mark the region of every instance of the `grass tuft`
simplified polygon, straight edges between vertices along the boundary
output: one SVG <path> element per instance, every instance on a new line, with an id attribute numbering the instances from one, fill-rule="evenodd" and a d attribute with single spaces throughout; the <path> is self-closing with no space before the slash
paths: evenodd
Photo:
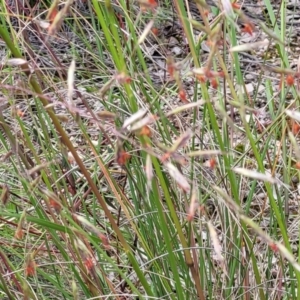
<path id="1" fill-rule="evenodd" d="M 298 201 L 300 153 L 298 145 L 300 116 L 298 112 L 300 67 L 294 33 L 297 29 L 297 6 L 283 1 L 279 4 L 266 0 L 254 4 L 249 0 L 242 3 L 227 1 L 159 1 L 153 0 L 127 1 L 69 1 L 1 2 L 0 13 L 0 172 L 0 298 L 12 299 L 188 299 L 299 299 L 300 269 Z"/>

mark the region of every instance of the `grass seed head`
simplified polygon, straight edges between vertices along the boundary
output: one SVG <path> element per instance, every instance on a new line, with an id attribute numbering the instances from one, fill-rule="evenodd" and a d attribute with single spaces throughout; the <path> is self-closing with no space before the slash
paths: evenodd
<path id="1" fill-rule="evenodd" d="M 247 33 L 252 36 L 255 28 L 253 24 L 250 22 L 243 24 L 243 28 L 241 30 L 242 32 Z"/>
<path id="2" fill-rule="evenodd" d="M 181 101 L 185 103 L 189 103 L 189 102 L 187 98 L 187 94 L 185 90 L 184 89 L 180 89 L 178 94 Z"/>
<path id="3" fill-rule="evenodd" d="M 294 79 L 293 75 L 287 75 L 286 78 L 286 83 L 288 87 L 289 85 L 289 87 L 294 85 Z"/>
<path id="4" fill-rule="evenodd" d="M 131 155 L 127 152 L 122 149 L 121 149 L 117 151 L 116 159 L 117 163 L 121 166 L 124 166 L 126 163 L 131 157 Z"/>
<path id="5" fill-rule="evenodd" d="M 31 254 L 27 256 L 27 260 L 26 258 L 24 269 L 26 278 L 27 277 L 31 277 L 36 275 L 36 270 L 37 266 L 35 262 L 32 254 Z"/>

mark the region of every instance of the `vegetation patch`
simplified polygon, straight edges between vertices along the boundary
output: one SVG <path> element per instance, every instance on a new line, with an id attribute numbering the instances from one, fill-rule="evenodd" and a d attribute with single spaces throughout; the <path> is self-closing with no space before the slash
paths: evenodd
<path id="1" fill-rule="evenodd" d="M 242 2 L 226 0 L 164 1 L 149 0 L 89 1 L 24 1 L 5 0 L 0 3 L 0 269 L 0 299 L 11 299 L 300 299 L 299 228 L 299 185 L 300 153 L 298 138 L 300 127 L 299 100 L 300 58 L 300 18 L 297 1 L 246 0 Z"/>

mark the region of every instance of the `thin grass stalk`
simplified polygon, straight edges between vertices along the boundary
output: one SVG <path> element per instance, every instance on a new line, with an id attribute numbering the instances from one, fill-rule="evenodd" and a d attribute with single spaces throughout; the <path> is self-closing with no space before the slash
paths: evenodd
<path id="1" fill-rule="evenodd" d="M 273 28 L 277 36 L 282 36 L 283 34 L 284 39 L 283 37 L 282 41 L 285 41 L 286 32 L 281 31 L 278 26 L 277 22 L 279 15 L 275 16 L 275 14 L 271 3 L 270 0 L 263 0 L 268 12 L 268 15 L 271 21 L 271 25 L 273 25 Z M 287 56 L 282 54 L 285 52 L 284 51 L 284 46 L 282 45 L 278 45 L 277 43 L 276 47 L 279 53 L 280 57 L 283 61 L 283 62 L 286 67 L 289 65 Z M 282 0 L 281 5 L 285 2 L 283 1 Z M 281 10 L 278 12 L 281 13 Z"/>
<path id="2" fill-rule="evenodd" d="M 189 45 L 193 60 L 194 63 L 196 67 L 200 67 L 200 66 L 196 50 L 195 43 L 193 39 L 193 35 L 191 30 L 191 26 L 189 20 L 188 21 L 186 10 L 185 11 L 183 0 L 175 0 L 174 3 L 176 7 L 177 12 L 184 30 L 185 36 L 187 38 L 188 44 Z"/>
<path id="3" fill-rule="evenodd" d="M 196 270 L 188 245 L 188 243 L 185 237 L 183 232 L 171 199 L 168 188 L 165 181 L 162 173 L 161 168 L 156 158 L 152 157 L 152 162 L 158 178 L 159 183 L 160 183 L 163 190 L 164 197 L 170 211 L 170 213 L 180 241 L 182 245 L 186 263 L 190 270 L 195 282 L 197 292 L 199 299 L 203 300 L 205 299 L 204 294 L 201 283 L 201 279 L 199 278 L 199 274 Z M 169 245 L 168 236 L 167 232 L 163 232 L 166 238 L 166 244 L 170 253 L 172 253 L 171 245 Z M 157 207 L 162 219 L 163 217 L 164 219 L 161 205 L 158 201 Z M 177 280 L 178 284 L 180 284 L 179 279 L 178 277 Z M 174 269 L 175 275 L 176 277 L 176 269 Z M 180 289 L 181 291 L 181 286 Z"/>
<path id="4" fill-rule="evenodd" d="M 99 2 L 95 0 L 93 0 L 93 5 L 98 18 L 98 20 L 105 35 L 105 37 L 109 47 L 109 52 L 111 53 L 118 72 L 127 75 L 128 71 L 126 65 L 123 51 L 121 45 L 119 34 L 117 28 L 119 27 L 116 20 L 110 0 L 106 1 L 105 5 L 106 9 L 102 11 Z M 126 93 L 128 97 L 129 104 L 132 112 L 136 112 L 138 109 L 138 107 L 131 89 L 129 84 L 125 82 L 124 86 Z"/>
<path id="5" fill-rule="evenodd" d="M 7 137 L 11 147 L 12 151 L 19 157 L 20 157 L 22 162 L 27 170 L 28 170 L 33 167 L 34 167 L 34 163 L 29 156 L 25 154 L 23 150 L 23 146 L 17 143 L 14 137 L 11 132 L 11 131 L 4 118 L 2 112 L 0 112 L 0 125 L 5 133 Z"/>
<path id="6" fill-rule="evenodd" d="M 282 154 L 284 163 L 287 163 L 287 155 L 286 134 L 287 124 L 285 115 L 283 115 L 282 118 Z M 286 8 L 285 3 L 284 1 L 281 5 L 281 18 L 280 22 L 281 38 L 282 41 L 285 41 L 286 29 Z M 288 204 L 288 191 L 285 187 L 284 190 L 284 200 L 285 222 L 287 228 L 288 209 L 289 211 Z M 283 168 L 283 181 L 285 184 L 289 184 L 288 177 L 287 168 Z M 281 98 L 284 102 L 286 90 L 285 92 L 285 88 L 282 84 L 281 91 Z M 281 47 L 282 54 L 285 58 L 286 56 L 286 51 L 284 47 Z M 281 68 L 285 68 L 283 61 L 281 63 Z"/>
<path id="7" fill-rule="evenodd" d="M 284 0 L 281 4 L 280 15 L 280 24 L 281 40 L 285 42 L 287 29 L 286 26 L 286 4 Z M 288 164 L 286 131 L 287 133 L 287 122 L 284 114 L 282 120 L 282 129 L 283 133 L 282 142 L 282 155 L 284 164 Z M 300 273 L 293 269 L 291 265 L 288 266 L 290 276 L 291 278 L 295 277 L 293 275 L 294 271 L 297 278 L 297 285 L 292 279 L 291 284 L 291 291 L 294 298 L 300 299 L 300 293 L 298 292 L 296 297 L 295 290 L 299 287 L 300 279 Z M 284 199 L 283 199 L 285 227 L 288 228 L 289 206 L 288 208 L 289 196 L 288 189 L 283 186 L 284 192 Z M 281 62 L 281 68 L 289 67 L 288 59 L 285 47 L 284 48 L 282 44 L 277 46 L 280 47 L 283 59 Z M 286 185 L 290 183 L 288 172 L 288 168 L 283 167 L 283 181 Z M 282 85 L 281 94 L 281 100 L 283 104 L 285 100 L 285 94 L 289 91 L 286 91 L 284 85 Z M 284 274 L 284 264 L 282 261 L 281 270 L 280 274 Z M 278 195 L 278 199 L 281 199 L 281 195 Z M 283 203 L 280 200 L 279 205 Z M 294 96 L 296 97 L 295 91 Z M 278 279 L 281 280 L 281 278 Z"/>
<path id="8" fill-rule="evenodd" d="M 164 215 L 161 196 L 159 194 L 158 186 L 154 183 L 153 182 L 152 189 L 153 187 L 153 192 L 155 196 L 156 202 L 156 210 L 157 208 L 159 219 L 158 217 L 158 222 L 160 222 L 159 226 L 160 226 L 165 244 L 166 249 L 168 253 L 168 259 L 170 263 L 170 267 L 175 281 L 175 285 L 176 293 L 177 297 L 184 297 L 184 293 L 180 279 L 176 262 L 176 258 L 173 250 L 172 243 L 171 244 L 172 239 L 169 232 L 168 231 L 168 225 L 166 221 L 166 216 Z M 160 185 L 163 182 L 159 181 Z M 174 297 L 171 298 L 175 299 Z M 157 177 L 160 178 L 160 176 Z M 165 193 L 164 196 L 166 196 Z"/>
<path id="9" fill-rule="evenodd" d="M 8 299 L 12 300 L 16 299 L 15 298 L 11 293 L 7 286 L 7 282 L 5 280 L 2 275 L 2 272 L 0 272 L 0 281 L 2 284 L 0 286 L 0 290 L 2 290 L 8 298 Z M 2 254 L 4 253 L 0 253 L 0 256 L 4 255 Z M 1 249 L 0 252 L 2 252 Z M 2 270 L 2 267 L 1 268 Z"/>
<path id="10" fill-rule="evenodd" d="M 33 156 L 36 162 L 35 165 L 41 165 L 42 163 L 36 152 L 35 148 L 32 143 L 27 131 L 24 126 L 24 125 L 20 119 L 19 120 L 19 124 L 21 128 L 26 144 L 31 151 L 31 153 Z M 41 175 L 44 182 L 49 189 L 51 186 L 47 174 L 43 171 L 45 170 L 42 170 L 36 173 L 38 176 Z M 1 119 L 1 115 L 0 117 Z M 34 176 L 36 176 L 35 174 Z"/>
<path id="11" fill-rule="evenodd" d="M 221 55 L 219 52 L 216 53 L 220 64 L 225 75 L 225 83 L 228 83 L 234 101 L 240 101 L 234 87 L 233 80 L 233 76 L 236 81 L 237 85 L 241 88 L 243 84 L 243 79 L 240 67 L 240 63 L 238 53 L 232 52 L 233 61 L 234 69 L 231 78 L 228 74 L 226 65 Z M 233 157 L 230 155 L 226 164 L 225 160 L 226 171 L 228 172 L 229 180 L 231 187 L 234 187 L 233 191 L 236 191 L 236 194 L 233 194 L 233 198 L 239 205 L 240 203 L 238 192 L 238 184 L 236 176 L 233 173 L 230 166 L 233 164 Z M 235 275 L 239 267 L 238 261 L 232 258 L 229 263 L 230 267 L 230 273 L 228 283 L 227 282 L 228 287 L 234 287 Z M 227 26 L 223 26 L 224 30 L 228 30 L 232 47 L 237 45 L 236 28 L 229 22 L 225 21 Z M 234 243 L 238 249 L 241 249 L 242 243 L 242 239 L 240 238 L 239 229 L 237 225 L 233 229 Z M 226 148 L 230 149 L 232 146 L 228 136 L 228 129 L 223 133 Z M 226 217 L 226 228 L 231 228 L 231 218 L 227 212 Z M 224 291 L 225 294 L 224 297 L 229 297 L 231 289 L 229 288 Z M 236 250 L 235 256 L 239 257 L 239 250 Z M 246 226 L 242 223 L 242 230 L 246 230 Z M 230 239 L 230 235 L 227 229 L 227 238 Z M 224 53 L 226 53 L 226 46 L 224 49 Z M 227 103 L 223 103 L 225 109 L 226 109 L 225 104 Z M 226 124 L 224 124 L 224 128 L 226 128 Z"/>
<path id="12" fill-rule="evenodd" d="M 291 251 L 290 245 L 285 226 L 284 222 L 282 222 L 281 217 L 281 215 L 278 207 L 273 196 L 271 187 L 269 183 L 265 181 L 265 186 L 267 190 L 268 198 L 269 196 L 271 206 L 274 211 L 276 217 L 284 240 L 285 244 L 289 251 Z M 244 116 L 241 117 L 243 117 L 243 121 L 246 131 L 247 136 L 249 140 L 255 157 L 258 165 L 258 171 L 264 173 L 264 168 L 263 163 L 262 161 L 254 140 L 251 133 L 247 123 L 244 118 Z"/>
<path id="13" fill-rule="evenodd" d="M 17 273 L 14 267 L 3 251 L 0 248 L 0 257 L 3 263 L 2 262 L 3 267 L 5 265 L 9 267 L 9 270 L 13 272 L 13 278 L 18 280 L 19 281 L 15 283 L 19 291 L 23 292 L 24 290 L 28 289 L 28 285 L 25 279 L 24 281 L 23 278 L 18 271 Z M 8 288 L 8 284 L 6 282 L 4 276 L 3 278 L 3 273 L 0 272 L 0 280 L 3 285 L 2 287 L 8 298 L 9 296 L 9 299 L 15 299 Z M 21 285 L 21 289 L 20 291 L 20 287 Z"/>

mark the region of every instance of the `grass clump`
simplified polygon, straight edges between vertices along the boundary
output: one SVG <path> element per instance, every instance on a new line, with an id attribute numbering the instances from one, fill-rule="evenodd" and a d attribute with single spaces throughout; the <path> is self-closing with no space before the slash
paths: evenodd
<path id="1" fill-rule="evenodd" d="M 0 295 L 6 299 L 90 299 L 300 299 L 297 287 L 300 279 L 298 256 L 298 215 L 299 149 L 297 143 L 300 117 L 297 111 L 298 99 L 299 63 L 295 63 L 291 49 L 295 24 L 291 21 L 296 11 L 292 5 L 276 5 L 266 0 L 254 8 L 224 0 L 219 4 L 209 1 L 186 2 L 182 0 L 159 3 L 151 0 L 135 1 L 110 1 L 34 3 L 2 2 L 0 15 L 1 69 L 0 150 L 1 156 Z"/>

